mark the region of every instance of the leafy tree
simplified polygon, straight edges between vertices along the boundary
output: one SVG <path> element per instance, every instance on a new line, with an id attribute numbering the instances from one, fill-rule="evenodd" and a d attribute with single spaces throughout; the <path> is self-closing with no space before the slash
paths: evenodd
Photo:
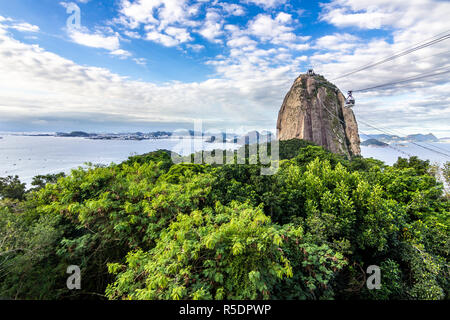
<path id="1" fill-rule="evenodd" d="M 422 160 L 417 157 L 417 156 L 413 156 L 408 159 L 403 158 L 399 157 L 397 161 L 393 166 L 394 167 L 399 169 L 412 168 L 414 169 L 416 173 L 422 175 L 427 173 L 429 168 L 430 164 L 428 160 Z"/>
<path id="2" fill-rule="evenodd" d="M 64 230 L 61 226 L 61 221 L 64 217 L 44 215 L 32 218 L 19 203 L 4 201 L 0 207 L 0 297 L 10 299 L 55 299 L 59 297 L 59 291 L 65 284 L 64 276 L 65 272 L 64 265 L 58 264 L 59 258 L 55 253 L 58 247 Z"/>
<path id="3" fill-rule="evenodd" d="M 306 140 L 295 139 L 291 139 L 289 140 L 285 140 L 279 141 L 280 146 L 279 147 L 279 155 L 280 159 L 284 160 L 285 159 L 291 159 L 298 155 L 300 151 L 304 148 L 308 146 L 315 146 L 315 144 Z"/>
<path id="4" fill-rule="evenodd" d="M 450 186 L 450 161 L 447 161 L 443 166 L 442 172 L 446 183 Z"/>
<path id="5" fill-rule="evenodd" d="M 61 172 L 62 173 L 52 174 L 42 175 L 38 175 L 34 177 L 31 183 L 31 185 L 35 187 L 34 190 L 38 190 L 44 188 L 46 184 L 50 183 L 54 183 L 53 184 L 57 182 L 59 178 L 65 177 L 65 173 Z"/>
<path id="6" fill-rule="evenodd" d="M 15 177 L 11 176 L 3 177 L 5 178 L 0 177 L 0 198 L 8 198 L 12 199 L 23 200 L 25 196 L 25 183 L 21 183 L 18 176 L 16 175 Z"/>
<path id="7" fill-rule="evenodd" d="M 228 207 L 223 206 L 218 202 L 214 209 L 206 208 L 202 211 L 194 211 L 188 215 L 178 215 L 177 221 L 172 223 L 162 234 L 155 248 L 148 252 L 138 251 L 130 253 L 127 258 L 127 265 L 109 264 L 110 271 L 118 274 L 117 281 L 107 289 L 108 298 L 157 299 L 254 299 L 271 298 L 279 285 L 293 276 L 293 266 L 303 269 L 304 288 L 298 288 L 295 295 L 303 297 L 320 286 L 325 286 L 333 274 L 332 268 L 341 268 L 343 263 L 341 255 L 334 256 L 332 250 L 313 246 L 302 242 L 302 228 L 287 225 L 283 227 L 272 224 L 269 217 L 265 216 L 260 208 L 254 208 L 248 205 L 234 202 Z M 311 277 L 308 268 L 312 271 L 316 265 L 320 266 L 316 272 L 324 277 Z M 302 257 L 302 265 L 289 259 Z"/>

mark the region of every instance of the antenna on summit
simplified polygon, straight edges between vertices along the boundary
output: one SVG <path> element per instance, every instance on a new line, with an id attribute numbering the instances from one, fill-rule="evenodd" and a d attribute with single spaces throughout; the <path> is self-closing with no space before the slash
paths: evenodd
<path id="1" fill-rule="evenodd" d="M 309 66 L 308 64 L 308 68 L 306 74 L 309 76 L 314 76 L 316 75 L 314 71 L 314 67 L 311 63 Z"/>

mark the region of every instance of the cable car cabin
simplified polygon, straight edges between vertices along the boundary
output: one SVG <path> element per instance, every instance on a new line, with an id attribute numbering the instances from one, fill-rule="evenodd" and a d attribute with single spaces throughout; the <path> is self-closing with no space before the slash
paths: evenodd
<path id="1" fill-rule="evenodd" d="M 345 106 L 350 108 L 354 106 L 355 104 L 355 100 L 352 96 L 352 91 L 348 91 L 348 97 L 347 97 L 345 102 Z"/>
<path id="2" fill-rule="evenodd" d="M 309 69 L 307 72 L 307 75 L 310 76 L 314 76 L 315 75 L 313 69 Z"/>

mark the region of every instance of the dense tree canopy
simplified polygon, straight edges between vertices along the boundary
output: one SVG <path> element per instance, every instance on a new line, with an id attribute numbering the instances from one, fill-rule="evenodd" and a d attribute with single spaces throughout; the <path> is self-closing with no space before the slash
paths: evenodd
<path id="1" fill-rule="evenodd" d="M 9 176 L 4 178 L 0 177 L 0 198 L 4 198 L 15 199 L 21 200 L 24 199 L 26 188 L 25 184 L 20 182 L 19 178 L 16 174 L 16 176 Z"/>
<path id="2" fill-rule="evenodd" d="M 388 166 L 377 160 L 357 157 L 349 160 L 303 141 L 291 140 L 280 144 L 281 166 L 275 175 L 261 175 L 259 164 L 229 165 L 173 164 L 169 153 L 163 150 L 129 158 L 125 163 L 74 169 L 70 175 L 40 176 L 34 180 L 35 188 L 26 193 L 18 178 L 9 177 L 0 181 L 0 297 L 23 299 L 75 299 L 80 298 L 141 299 L 446 299 L 449 294 L 449 249 L 450 203 L 443 186 L 431 173 L 430 163 L 416 158 L 401 159 L 393 166 Z M 368 290 L 365 284 L 369 264 L 381 267 L 382 285 L 381 290 Z M 67 290 L 66 285 L 68 265 L 81 266 L 82 290 Z M 448 176 L 448 163 L 442 172 Z"/>

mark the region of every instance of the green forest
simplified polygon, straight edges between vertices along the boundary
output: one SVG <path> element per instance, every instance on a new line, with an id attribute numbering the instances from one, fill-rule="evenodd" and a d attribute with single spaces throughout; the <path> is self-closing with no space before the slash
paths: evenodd
<path id="1" fill-rule="evenodd" d="M 450 162 L 443 166 L 439 179 L 436 166 L 414 157 L 407 159 L 401 158 L 391 167 L 378 160 L 356 157 L 348 159 L 301 140 L 280 141 L 280 167 L 275 175 L 260 175 L 260 164 L 224 165 L 194 164 L 173 164 L 169 151 L 163 150 L 129 158 L 126 162 L 106 166 L 90 164 L 69 173 L 34 177 L 32 189 L 27 190 L 17 177 L 0 177 L 0 299 L 143 299 L 147 300 L 198 299 L 315 299 L 436 300 L 449 298 L 450 200 L 445 184 L 449 185 Z M 68 265 L 78 265 L 81 270 L 81 290 L 69 290 L 66 285 Z M 368 265 L 378 265 L 381 270 L 381 289 L 369 290 L 366 285 Z"/>

